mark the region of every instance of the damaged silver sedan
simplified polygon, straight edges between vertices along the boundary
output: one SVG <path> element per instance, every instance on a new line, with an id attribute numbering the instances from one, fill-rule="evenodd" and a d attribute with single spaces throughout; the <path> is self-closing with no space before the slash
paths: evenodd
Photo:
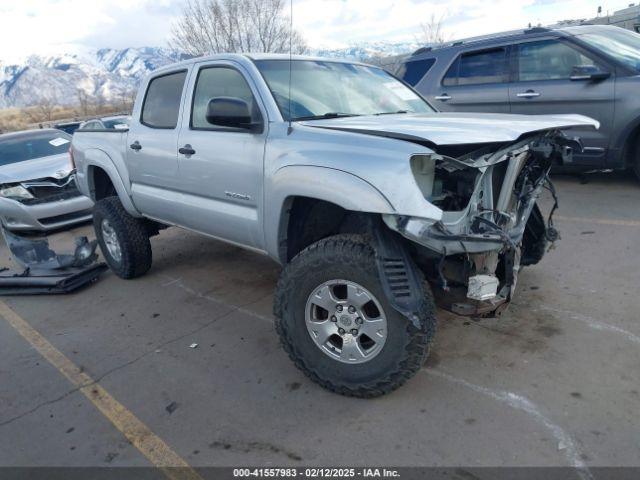
<path id="1" fill-rule="evenodd" d="M 0 134 L 0 220 L 3 226 L 12 231 L 48 231 L 73 225 L 91 219 L 91 210 L 93 202 L 78 191 L 75 181 L 75 173 L 68 154 L 71 136 L 53 128 Z"/>

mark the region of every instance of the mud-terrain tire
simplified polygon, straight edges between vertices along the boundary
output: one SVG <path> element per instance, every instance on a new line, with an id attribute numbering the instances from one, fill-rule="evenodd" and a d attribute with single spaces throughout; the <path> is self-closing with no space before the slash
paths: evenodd
<path id="1" fill-rule="evenodd" d="M 104 258 L 113 272 L 122 279 L 132 279 L 143 275 L 150 269 L 152 261 L 152 253 L 147 226 L 144 220 L 136 218 L 128 214 L 117 197 L 113 196 L 99 200 L 94 206 L 93 215 L 93 222 L 96 236 Z"/>
<path id="2" fill-rule="evenodd" d="M 380 396 L 393 391 L 418 372 L 427 357 L 430 343 L 436 331 L 435 307 L 432 294 L 426 282 L 422 282 L 423 300 L 419 310 L 420 328 L 416 328 L 409 320 L 392 308 L 385 295 L 379 277 L 373 247 L 364 236 L 343 234 L 320 240 L 299 253 L 282 271 L 277 286 L 274 305 L 275 323 L 283 347 L 295 364 L 300 369 L 312 380 L 328 390 L 344 395 L 365 398 Z M 309 329 L 309 304 L 320 292 L 319 287 L 335 281 L 363 287 L 349 291 L 368 292 L 381 308 L 380 315 L 386 319 L 386 329 L 377 332 L 385 332 L 386 338 L 374 357 L 356 364 L 350 364 L 332 357 L 326 350 L 334 349 L 320 347 Z M 357 345 L 362 345 L 365 337 L 355 337 Z M 338 321 L 332 320 L 337 325 L 344 321 L 343 315 Z M 368 312 L 363 323 L 361 318 L 360 323 L 368 324 Z M 347 297 L 344 309 L 351 301 Z"/>

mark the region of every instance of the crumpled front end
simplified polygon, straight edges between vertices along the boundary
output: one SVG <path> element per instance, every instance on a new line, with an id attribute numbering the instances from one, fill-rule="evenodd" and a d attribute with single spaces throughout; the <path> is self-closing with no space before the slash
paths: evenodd
<path id="1" fill-rule="evenodd" d="M 411 168 L 417 183 L 425 198 L 443 211 L 442 219 L 438 220 L 387 214 L 383 217 L 386 224 L 412 242 L 414 257 L 434 288 L 434 293 L 441 306 L 461 315 L 484 316 L 499 315 L 513 298 L 520 266 L 537 263 L 543 255 L 548 242 L 552 242 L 559 238 L 551 220 L 558 201 L 546 221 L 535 203 L 544 188 L 548 188 L 556 199 L 555 192 L 548 176 L 552 164 L 566 160 L 573 150 L 582 148 L 576 140 L 570 140 L 557 129 L 528 135 L 515 143 L 478 146 L 437 147 L 435 154 L 415 155 L 411 160 Z"/>
<path id="2" fill-rule="evenodd" d="M 86 221 L 91 219 L 93 203 L 91 199 L 82 195 L 77 188 L 75 180 L 75 172 L 71 171 L 68 175 L 60 177 L 49 177 L 24 181 L 14 181 L 0 184 L 0 219 L 5 227 L 12 231 L 48 231 Z"/>

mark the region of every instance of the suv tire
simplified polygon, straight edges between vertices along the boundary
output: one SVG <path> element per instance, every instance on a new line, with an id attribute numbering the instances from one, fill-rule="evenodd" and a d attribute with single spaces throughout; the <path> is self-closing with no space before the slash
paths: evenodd
<path id="1" fill-rule="evenodd" d="M 635 142 L 635 145 L 633 150 L 632 165 L 632 169 L 635 174 L 637 179 L 640 181 L 640 134 Z"/>
<path id="2" fill-rule="evenodd" d="M 152 261 L 152 253 L 147 226 L 144 220 L 136 218 L 127 213 L 118 197 L 106 197 L 96 202 L 93 212 L 93 222 L 96 235 L 103 255 L 111 270 L 119 277 L 125 279 L 132 279 L 143 275 L 150 269 Z"/>
<path id="3" fill-rule="evenodd" d="M 423 301 L 419 310 L 420 328 L 416 328 L 409 320 L 392 308 L 385 295 L 379 278 L 374 249 L 364 236 L 356 235 L 337 235 L 316 242 L 297 255 L 282 271 L 277 287 L 274 305 L 275 325 L 284 349 L 296 365 L 312 380 L 327 389 L 343 395 L 366 398 L 379 396 L 393 391 L 418 372 L 427 357 L 430 343 L 436 331 L 435 307 L 432 294 L 426 282 L 421 283 Z M 329 334 L 315 336 L 312 332 L 317 324 L 320 329 L 344 327 L 347 332 L 342 335 L 332 334 L 325 344 L 321 340 Z M 329 306 L 326 313 L 320 313 L 320 321 L 311 317 L 325 309 L 315 305 L 315 301 Z M 336 298 L 339 302 L 340 313 L 332 308 Z M 334 289 L 330 295 L 322 294 L 323 301 L 318 301 L 320 293 Z M 351 356 L 352 341 L 356 345 L 357 355 Z M 367 356 L 361 354 L 366 348 L 373 352 Z M 386 328 L 377 329 L 382 319 Z M 352 302 L 351 298 L 358 295 L 364 296 Z M 360 306 L 352 311 L 350 303 Z M 324 304 L 323 300 L 330 297 L 331 302 Z"/>

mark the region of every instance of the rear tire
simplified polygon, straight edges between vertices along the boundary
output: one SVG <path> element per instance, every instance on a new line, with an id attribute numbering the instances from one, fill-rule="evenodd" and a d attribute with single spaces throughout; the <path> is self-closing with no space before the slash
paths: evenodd
<path id="1" fill-rule="evenodd" d="M 128 214 L 117 197 L 107 197 L 95 203 L 93 217 L 94 229 L 103 255 L 111 270 L 122 279 L 132 279 L 143 275 L 150 269 L 152 261 L 152 253 L 147 226 L 144 220 L 136 218 Z"/>
<path id="2" fill-rule="evenodd" d="M 432 295 L 425 281 L 420 287 L 423 291 L 423 301 L 419 310 L 420 328 L 416 327 L 389 304 L 380 281 L 373 247 L 361 235 L 337 235 L 316 242 L 297 255 L 284 269 L 279 279 L 274 306 L 277 331 L 284 349 L 297 367 L 316 383 L 329 390 L 343 395 L 366 398 L 379 396 L 393 391 L 418 372 L 425 360 L 436 328 L 435 308 Z M 328 288 L 342 288 L 342 295 L 334 290 L 329 295 L 321 294 Z M 326 333 L 311 333 L 315 328 L 319 330 L 328 329 Z M 320 306 L 320 314 L 315 313 L 321 303 L 328 306 L 326 310 Z M 353 342 L 357 345 L 357 353 L 352 356 Z M 356 308 L 350 310 L 349 305 L 361 305 Z M 330 298 L 326 304 L 320 298 Z M 327 337 L 326 341 L 317 339 Z"/>

